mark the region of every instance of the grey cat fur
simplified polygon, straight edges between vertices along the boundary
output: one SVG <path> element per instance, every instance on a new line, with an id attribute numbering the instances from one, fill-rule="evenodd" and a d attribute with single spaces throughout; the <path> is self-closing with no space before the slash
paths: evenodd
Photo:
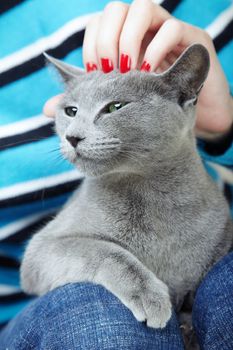
<path id="1" fill-rule="evenodd" d="M 31 239 L 25 253 L 21 269 L 22 286 L 26 293 L 41 295 L 67 283 L 86 281 L 101 284 L 120 299 L 132 312 L 138 321 L 147 321 L 148 327 L 163 328 L 171 316 L 172 304 L 178 313 L 186 297 L 192 295 L 211 266 L 230 250 L 233 237 L 233 229 L 228 206 L 223 196 L 205 170 L 197 151 L 193 128 L 195 123 L 195 102 L 200 89 L 206 78 L 209 67 L 208 51 L 198 43 L 187 49 L 169 70 L 160 75 L 135 71 L 123 75 L 116 71 L 106 74 L 98 71 L 86 74 L 49 56 L 47 57 L 59 70 L 66 84 L 65 95 L 56 111 L 56 130 L 60 138 L 62 154 L 86 175 L 82 184 L 58 215 Z M 106 113 L 104 107 L 114 101 L 128 102 L 125 106 L 112 113 Z M 72 118 L 64 114 L 64 106 L 78 106 L 77 115 Z M 75 148 L 66 139 L 67 135 L 82 139 Z"/>

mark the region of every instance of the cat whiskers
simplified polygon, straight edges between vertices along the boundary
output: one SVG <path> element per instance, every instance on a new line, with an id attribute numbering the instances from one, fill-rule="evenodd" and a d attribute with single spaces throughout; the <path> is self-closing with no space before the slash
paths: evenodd
<path id="1" fill-rule="evenodd" d="M 142 168 L 146 165 L 144 164 L 143 163 L 143 158 L 147 159 L 147 154 L 144 153 L 146 152 L 148 153 L 151 149 L 147 147 L 144 147 L 139 144 L 135 143 L 125 143 L 125 142 L 121 144 L 121 148 L 120 153 L 129 159 L 130 159 L 136 163 L 138 163 Z M 139 156 L 139 151 L 140 153 L 140 159 Z"/>
<path id="2" fill-rule="evenodd" d="M 131 150 L 127 151 L 129 150 L 123 149 L 125 150 L 120 150 L 120 154 L 125 157 L 125 158 L 130 159 L 134 162 L 139 164 L 142 168 L 144 166 L 143 162 L 138 158 L 138 153 Z"/>
<path id="3" fill-rule="evenodd" d="M 109 153 L 112 153 L 118 149 L 120 145 L 120 141 L 117 139 L 108 139 L 107 141 L 101 140 L 101 142 L 97 142 L 99 141 L 90 144 L 88 148 L 84 148 L 79 150 L 85 154 L 85 153 L 89 153 L 93 155 L 93 152 L 97 157 L 98 155 L 102 158 L 105 154 L 109 156 Z"/>
<path id="4" fill-rule="evenodd" d="M 46 154 L 51 155 L 54 161 L 56 161 L 57 165 L 58 165 L 65 161 L 61 154 L 61 150 L 60 147 L 57 147 L 48 151 L 46 151 Z"/>
<path id="5" fill-rule="evenodd" d="M 125 149 L 135 151 L 135 150 L 143 152 L 139 154 L 142 155 L 146 156 L 146 155 L 143 153 L 148 152 L 152 151 L 152 148 L 148 147 L 145 147 L 135 142 L 135 143 L 133 142 L 129 143 L 123 142 L 125 143 L 121 143 L 122 150 L 123 149 Z"/>

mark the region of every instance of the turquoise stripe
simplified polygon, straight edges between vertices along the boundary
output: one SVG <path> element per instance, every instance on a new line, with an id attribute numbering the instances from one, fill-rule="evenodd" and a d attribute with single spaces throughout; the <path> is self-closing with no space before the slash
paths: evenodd
<path id="1" fill-rule="evenodd" d="M 10 257 L 19 261 L 22 259 L 22 256 L 24 252 L 26 244 L 26 242 L 25 242 L 21 244 L 8 244 L 0 242 L 0 252 L 3 252 L 3 255 Z"/>
<path id="2" fill-rule="evenodd" d="M 218 181 L 219 179 L 218 173 L 211 167 L 208 163 L 204 162 L 204 165 L 207 172 L 211 177 L 214 181 Z"/>
<path id="3" fill-rule="evenodd" d="M 210 23 L 214 21 L 218 15 L 232 4 L 232 0 L 224 0 L 218 1 L 220 0 L 203 1 L 191 0 L 187 0 L 181 2 L 179 6 L 177 7 L 173 13 L 174 16 L 181 20 L 189 23 L 196 26 L 203 28 L 207 27 Z"/>
<path id="4" fill-rule="evenodd" d="M 62 87 L 59 83 L 59 81 L 53 73 L 46 68 L 32 74 L 25 78 L 8 85 L 0 90 L 0 99 L 2 103 L 0 115 L 0 125 L 6 124 L 21 120 L 41 113 L 45 101 L 50 97 L 62 91 Z M 187 0 L 181 4 L 175 12 L 179 18 L 192 21 L 196 15 L 198 21 L 203 19 L 206 22 L 205 25 L 198 24 L 205 27 L 210 22 L 213 20 L 215 15 L 220 11 L 225 9 L 229 4 L 228 0 L 217 2 L 213 9 L 214 15 L 211 17 L 212 10 L 208 11 L 203 7 L 208 6 L 204 2 L 201 7 L 203 9 L 203 13 L 195 13 L 201 11 L 200 6 L 196 6 L 191 0 Z M 82 59 L 82 49 L 77 49 L 66 57 L 65 62 L 73 64 L 80 66 L 83 66 Z M 228 63 L 231 58 L 227 48 L 224 49 L 225 56 L 223 64 L 228 78 L 232 80 L 232 64 Z M 190 12 L 187 8 L 193 6 L 194 15 L 189 19 Z M 222 53 L 220 56 L 220 60 L 222 60 Z M 205 15 L 209 12 L 209 16 Z M 229 46 L 229 50 L 233 49 Z"/>
<path id="5" fill-rule="evenodd" d="M 12 304 L 8 304 L 0 305 L 0 322 L 2 323 L 6 322 L 11 319 L 24 308 L 33 300 L 31 299 L 27 300 L 21 301 L 20 302 Z"/>
<path id="6" fill-rule="evenodd" d="M 19 183 L 62 173 L 74 169 L 74 167 L 63 158 L 58 151 L 52 152 L 59 147 L 58 136 L 52 136 L 52 137 L 36 142 L 26 144 L 0 152 L 0 163 L 1 167 L 0 188 L 3 187 L 12 185 Z"/>
<path id="7" fill-rule="evenodd" d="M 25 2 L 2 15 L 0 21 L 0 28 L 1 38 L 1 48 L 0 57 L 3 57 L 33 43 L 39 38 L 50 35 L 66 23 L 74 18 L 98 11 L 101 11 L 105 5 L 110 1 L 106 0 L 87 0 L 83 1 L 71 0 L 67 3 L 63 0 L 56 0 L 55 2 L 46 0 L 33 0 Z"/>
<path id="8" fill-rule="evenodd" d="M 233 96 L 233 40 L 232 40 L 219 52 L 218 57 L 221 63 L 223 69 L 226 75 L 227 79 L 229 83 L 231 93 Z"/>
<path id="9" fill-rule="evenodd" d="M 16 287 L 19 287 L 20 284 L 19 279 L 19 273 L 18 269 L 12 269 L 0 267 L 0 284 L 4 284 Z"/>
<path id="10" fill-rule="evenodd" d="M 12 223 L 17 220 L 27 217 L 29 215 L 38 214 L 48 209 L 54 209 L 58 208 L 65 203 L 65 202 L 70 195 L 72 193 L 68 193 L 52 198 L 50 198 L 46 200 L 41 200 L 27 204 L 21 205 L 0 210 L 0 227 L 3 227 L 8 224 Z"/>
<path id="11" fill-rule="evenodd" d="M 61 81 L 57 73 L 52 68 L 44 68 L 22 79 L 16 81 L 0 89 L 0 99 L 1 103 L 0 120 L 0 126 L 6 124 L 25 119 L 42 113 L 43 106 L 47 99 L 62 91 L 63 89 Z M 75 50 L 64 59 L 65 62 L 76 65 L 82 66 L 82 48 Z"/>
<path id="12" fill-rule="evenodd" d="M 200 142 L 199 152 L 201 157 L 206 161 L 212 161 L 213 163 L 217 163 L 224 166 L 232 166 L 233 162 L 233 143 L 232 143 L 230 148 L 222 155 L 218 156 L 212 156 L 206 153 L 201 147 L 201 143 Z"/>

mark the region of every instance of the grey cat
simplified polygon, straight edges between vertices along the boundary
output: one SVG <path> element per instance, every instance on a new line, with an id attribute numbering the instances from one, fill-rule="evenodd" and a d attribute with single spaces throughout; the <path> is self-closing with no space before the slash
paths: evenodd
<path id="1" fill-rule="evenodd" d="M 123 75 L 116 71 L 106 74 L 98 71 L 87 74 L 52 57 L 47 57 L 58 69 L 66 84 L 66 92 L 56 112 L 56 130 L 60 138 L 62 154 L 87 176 L 80 187 L 56 217 L 31 239 L 25 253 L 21 269 L 22 287 L 26 292 L 41 295 L 57 287 L 74 282 L 88 281 L 102 285 L 119 298 L 132 312 L 138 321 L 146 321 L 149 327 L 164 328 L 171 316 L 173 306 L 178 313 L 184 301 L 192 296 L 206 273 L 232 247 L 233 229 L 228 206 L 223 196 L 207 173 L 197 152 L 194 132 L 196 100 L 209 68 L 209 54 L 203 46 L 196 44 L 187 49 L 168 71 L 158 74 L 133 71 Z"/>

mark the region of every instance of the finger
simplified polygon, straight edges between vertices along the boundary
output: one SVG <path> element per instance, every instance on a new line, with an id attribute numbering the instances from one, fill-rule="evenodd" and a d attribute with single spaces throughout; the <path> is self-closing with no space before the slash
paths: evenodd
<path id="1" fill-rule="evenodd" d="M 102 68 L 105 73 L 107 73 L 118 66 L 118 54 L 119 39 L 122 28 L 128 11 L 128 5 L 123 3 L 119 1 L 115 1 L 110 3 L 106 6 L 102 15 L 97 35 L 96 44 L 96 49 L 97 53 L 98 61 Z"/>
<path id="2" fill-rule="evenodd" d="M 172 52 L 179 55 L 187 46 L 197 41 L 198 35 L 200 38 L 200 32 L 199 34 L 198 29 L 188 24 L 178 20 L 174 18 L 170 18 L 166 20 L 156 34 L 154 38 L 149 45 L 145 53 L 144 60 L 150 67 L 151 72 L 152 71 L 156 70 L 167 55 Z"/>
<path id="3" fill-rule="evenodd" d="M 83 61 L 85 65 L 87 72 L 89 72 L 98 69 L 98 60 L 96 50 L 96 46 L 97 34 L 101 17 L 100 13 L 91 19 L 86 28 L 84 37 L 83 48 Z"/>
<path id="4" fill-rule="evenodd" d="M 130 7 L 121 33 L 120 40 L 120 46 L 119 50 L 121 55 L 127 55 L 131 61 L 131 66 L 134 70 L 137 66 L 138 61 L 141 47 L 143 39 L 146 33 L 151 30 L 156 31 L 161 25 L 164 21 L 170 17 L 170 14 L 160 6 L 156 5 L 150 0 L 134 0 Z"/>
<path id="5" fill-rule="evenodd" d="M 63 95 L 64 94 L 60 94 L 53 97 L 46 102 L 43 108 L 43 112 L 47 117 L 54 118 L 55 116 L 56 107 L 60 101 Z"/>
<path id="6" fill-rule="evenodd" d="M 156 73 L 161 73 L 167 70 L 171 65 L 168 61 L 167 59 L 164 59 L 161 63 L 159 67 L 156 69 Z"/>
<path id="7" fill-rule="evenodd" d="M 156 73 L 160 73 L 159 74 L 165 71 L 170 68 L 177 59 L 178 57 L 179 56 L 173 53 L 175 52 L 171 52 L 168 54 L 167 55 L 164 60 L 161 61 L 159 65 L 156 69 Z"/>
<path id="8" fill-rule="evenodd" d="M 151 72 L 155 70 L 159 67 L 161 63 L 170 52 L 183 41 L 184 30 L 182 22 L 175 19 L 168 19 L 161 27 L 148 47 L 145 53 L 144 60 L 150 68 Z"/>
<path id="9" fill-rule="evenodd" d="M 173 65 L 173 64 L 177 59 L 179 56 L 180 55 L 175 54 L 174 51 L 171 52 L 166 55 L 166 61 L 168 62 L 169 66 Z"/>

